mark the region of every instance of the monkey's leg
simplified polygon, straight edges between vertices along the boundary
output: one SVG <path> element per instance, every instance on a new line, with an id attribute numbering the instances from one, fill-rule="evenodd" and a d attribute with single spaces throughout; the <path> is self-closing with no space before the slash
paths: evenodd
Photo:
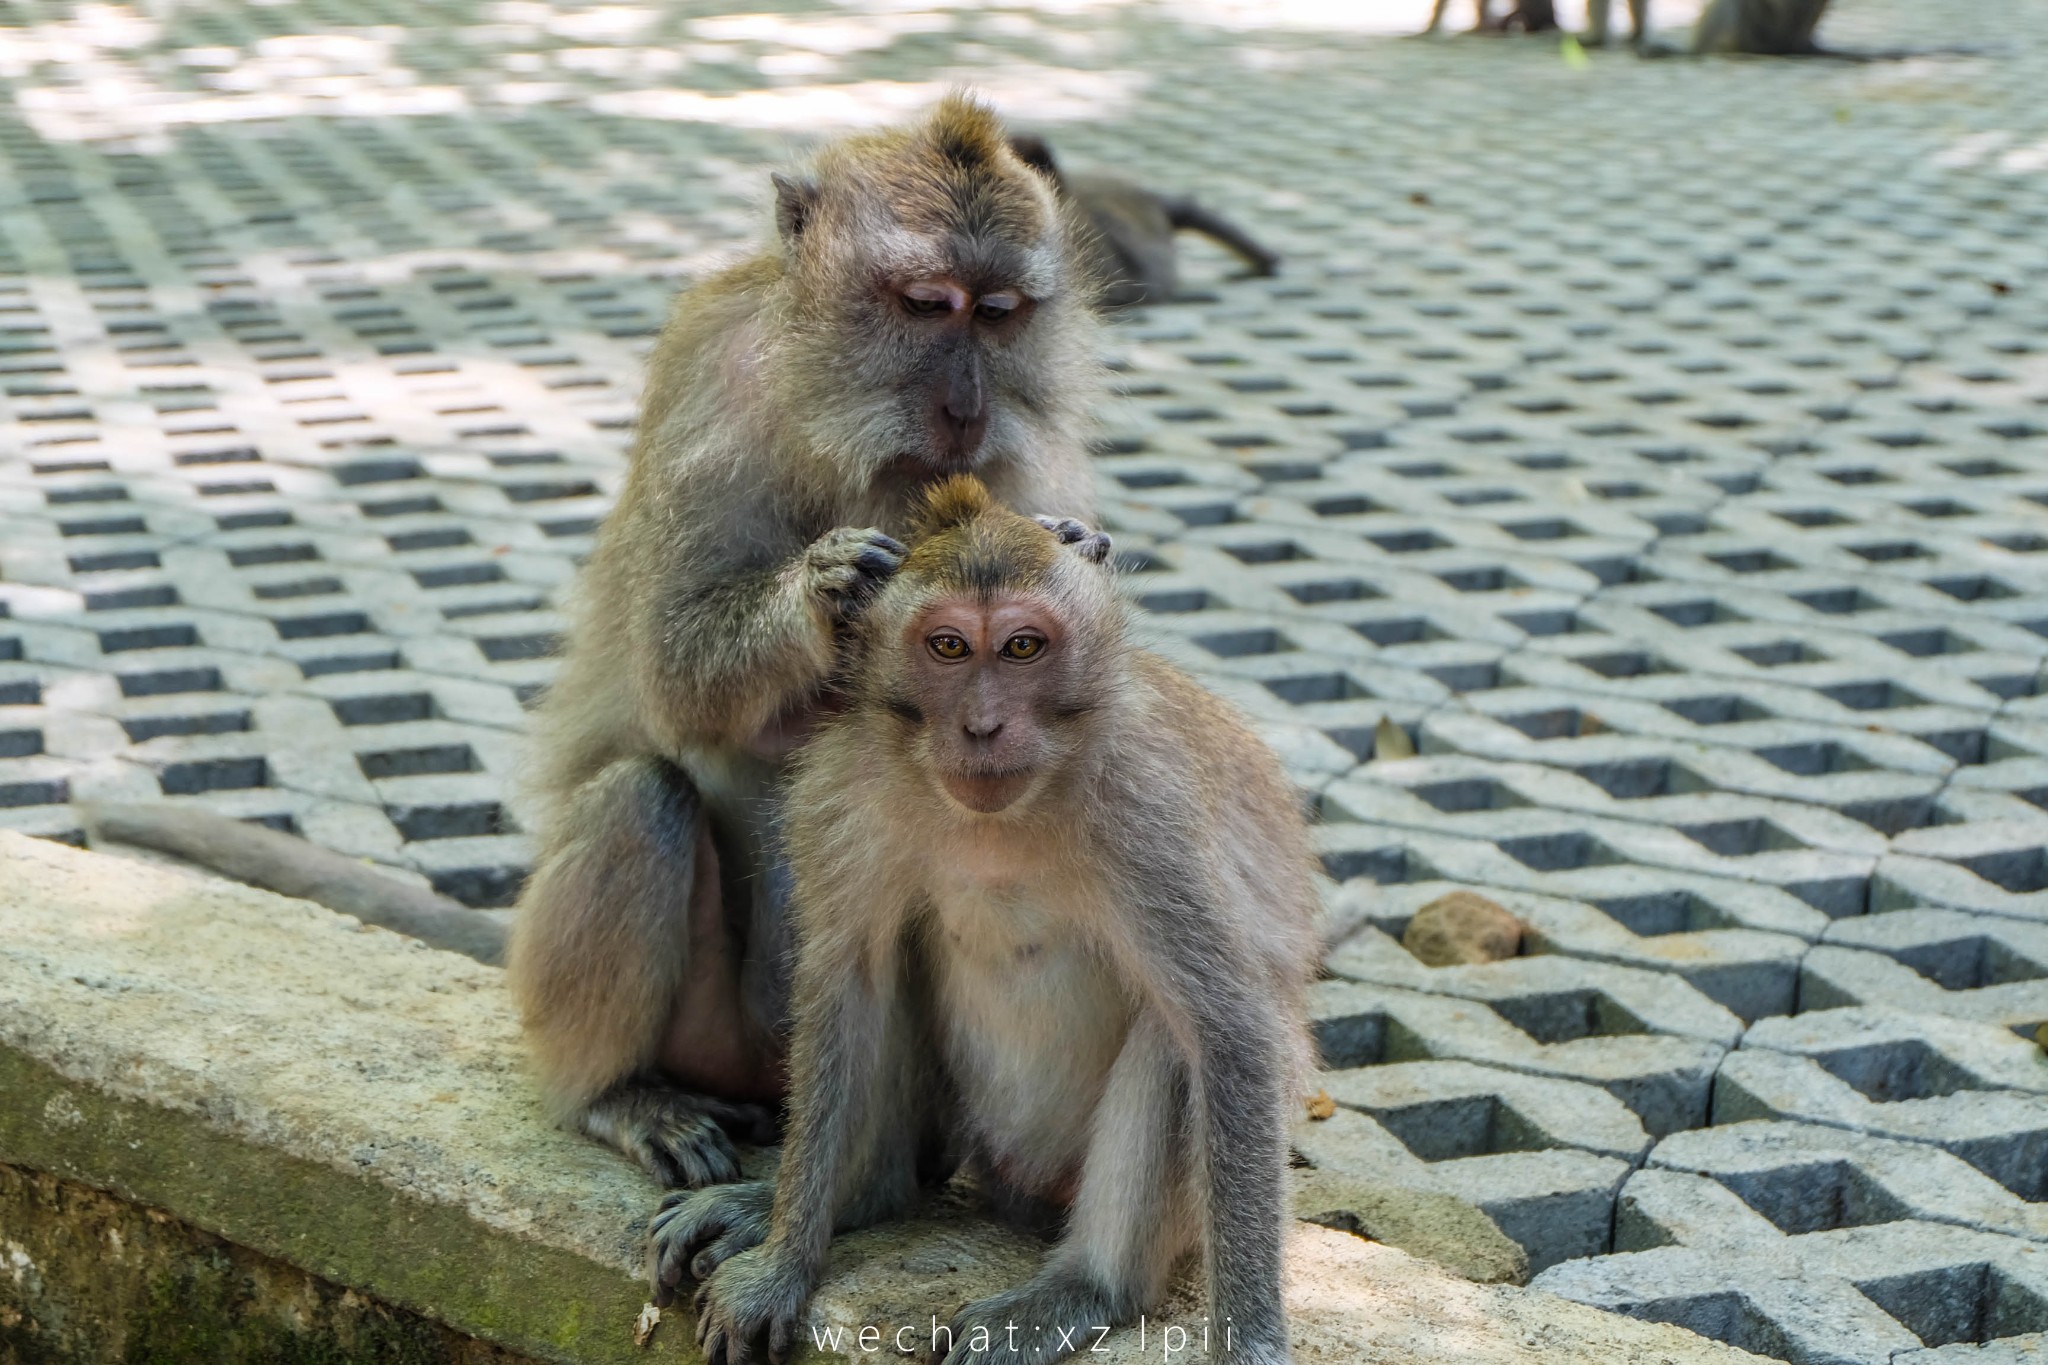
<path id="1" fill-rule="evenodd" d="M 1037 1275 L 1020 1286 L 964 1306 L 933 1344 L 933 1354 L 947 1365 L 991 1365 L 995 1362 L 1047 1363 L 1090 1347 L 1102 1328 L 1125 1322 L 1161 1297 L 1176 1261 L 1193 1244 L 1196 1228 L 1187 1196 L 1189 1163 L 1184 1121 L 1187 1112 L 1185 1071 L 1156 1016 L 1147 1014 L 1134 1025 L 1112 1069 L 1093 1117 L 1079 1188 L 1071 1208 L 1066 1234 Z"/>
<path id="2" fill-rule="evenodd" d="M 563 836 L 544 859 L 522 897 L 509 966 L 510 983 L 525 1015 L 530 1043 L 554 1108 L 575 1128 L 628 1154 L 666 1185 L 695 1185 L 738 1178 L 738 1161 L 722 1124 L 759 1128 L 767 1116 L 756 1106 L 711 1097 L 657 1079 L 653 1064 L 678 1009 L 696 1022 L 711 1061 L 736 1074 L 749 1063 L 728 945 L 720 941 L 716 859 L 697 791 L 686 773 L 657 757 L 615 761 L 575 792 L 562 815 Z"/>
<path id="3" fill-rule="evenodd" d="M 1424 34 L 1435 34 L 1439 29 L 1449 4 L 1449 0 L 1435 0 L 1429 21 Z"/>
<path id="4" fill-rule="evenodd" d="M 1180 199 L 1161 199 L 1173 228 L 1195 231 L 1209 237 L 1241 257 L 1255 276 L 1271 276 L 1277 269 L 1280 258 L 1257 242 L 1236 225 L 1209 210 L 1190 198 Z"/>
<path id="5" fill-rule="evenodd" d="M 824 1270 L 833 1230 L 847 1217 L 864 1218 L 897 1208 L 914 1195 L 922 1094 L 930 1093 L 917 1059 L 922 1052 L 896 977 L 900 964 L 864 961 L 857 945 L 807 940 L 801 944 L 793 996 L 799 1004 L 791 1052 L 791 1109 L 766 1239 L 716 1267 L 695 1296 L 699 1344 L 709 1365 L 740 1365 L 755 1342 L 765 1338 L 770 1360 L 781 1365 L 797 1346 L 797 1321 Z M 669 1293 L 667 1263 L 659 1262 L 655 1292 Z M 817 921 L 845 923 L 858 909 L 838 916 L 828 909 Z"/>
<path id="6" fill-rule="evenodd" d="M 918 1144 L 910 1137 L 925 1107 L 920 1070 L 912 1063 L 919 1050 L 908 1042 L 911 1026 L 907 1017 L 891 1021 L 873 1079 L 881 1099 L 872 1108 L 882 1119 L 856 1127 L 833 1233 L 851 1231 L 907 1212 L 919 1193 Z M 671 1194 L 663 1199 L 649 1229 L 648 1272 L 657 1305 L 666 1306 L 684 1280 L 703 1281 L 732 1256 L 761 1244 L 771 1231 L 776 1182 L 771 1179 Z"/>

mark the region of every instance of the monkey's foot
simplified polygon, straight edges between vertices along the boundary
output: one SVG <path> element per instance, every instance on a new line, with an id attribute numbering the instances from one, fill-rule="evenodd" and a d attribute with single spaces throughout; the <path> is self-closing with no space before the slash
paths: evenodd
<path id="1" fill-rule="evenodd" d="M 638 1162 L 664 1187 L 690 1189 L 739 1179 L 739 1160 L 727 1130 L 728 1126 L 758 1140 L 772 1131 L 772 1118 L 762 1106 L 729 1102 L 677 1089 L 643 1084 L 618 1086 L 592 1103 L 579 1118 L 578 1127 L 588 1136 L 612 1146 Z"/>
<path id="2" fill-rule="evenodd" d="M 736 1254 L 761 1244 L 770 1229 L 774 1192 L 772 1181 L 755 1181 L 671 1194 L 663 1199 L 649 1229 L 647 1269 L 655 1305 L 667 1308 L 684 1280 L 701 1281 Z"/>
<path id="3" fill-rule="evenodd" d="M 1026 1284 L 964 1306 L 945 1329 L 947 1350 L 941 1357 L 935 1337 L 932 1355 L 944 1365 L 1043 1365 L 1092 1348 L 1122 1317 L 1105 1289 L 1088 1277 L 1049 1266 Z"/>
<path id="4" fill-rule="evenodd" d="M 1104 532 L 1094 530 L 1081 521 L 1071 518 L 1057 518 L 1041 515 L 1033 519 L 1054 535 L 1062 545 L 1068 546 L 1092 562 L 1101 563 L 1107 558 L 1112 548 L 1111 538 Z"/>
<path id="5" fill-rule="evenodd" d="M 699 1290 L 693 1303 L 698 1322 L 697 1340 L 708 1365 L 744 1365 L 754 1345 L 764 1339 L 771 1365 L 783 1365 L 796 1350 L 798 1321 L 812 1292 L 813 1278 L 792 1254 L 774 1247 L 760 1246 L 740 1253 L 718 1268 Z"/>

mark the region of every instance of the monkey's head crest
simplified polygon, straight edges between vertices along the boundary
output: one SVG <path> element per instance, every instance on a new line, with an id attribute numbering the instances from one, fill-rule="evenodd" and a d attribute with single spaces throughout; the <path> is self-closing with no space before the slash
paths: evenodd
<path id="1" fill-rule="evenodd" d="M 977 477 L 957 474 L 929 486 L 911 517 L 911 550 L 898 577 L 928 589 L 964 591 L 983 596 L 1001 592 L 1031 591 L 1078 604 L 1077 598 L 1113 600 L 1107 570 L 1064 548 L 1057 537 L 1038 521 L 1004 507 Z"/>

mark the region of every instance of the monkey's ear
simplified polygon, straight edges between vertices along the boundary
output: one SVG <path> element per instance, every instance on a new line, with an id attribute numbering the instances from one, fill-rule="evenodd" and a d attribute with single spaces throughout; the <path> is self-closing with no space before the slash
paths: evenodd
<path id="1" fill-rule="evenodd" d="M 1041 172 L 1057 184 L 1061 178 L 1057 165 L 1046 141 L 1038 135 L 1025 133 L 1012 134 L 1009 140 L 1011 150 L 1027 165 Z"/>
<path id="2" fill-rule="evenodd" d="M 790 176 L 777 172 L 770 175 L 777 195 L 776 214 L 778 229 L 784 241 L 793 243 L 806 229 L 821 193 L 818 183 L 808 177 Z"/>

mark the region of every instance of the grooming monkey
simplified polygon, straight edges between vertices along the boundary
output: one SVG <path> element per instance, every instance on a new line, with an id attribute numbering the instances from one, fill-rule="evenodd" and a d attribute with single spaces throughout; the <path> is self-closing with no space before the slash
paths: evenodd
<path id="1" fill-rule="evenodd" d="M 796 761 L 787 815 L 798 944 L 789 1124 L 777 1179 L 670 1196 L 650 1228 L 649 1270 L 658 1304 L 698 1277 L 699 1336 L 709 1365 L 738 1365 L 764 1337 L 771 1361 L 785 1361 L 835 1232 L 901 1213 L 944 1167 L 934 1152 L 963 1154 L 1000 1206 L 1065 1208 L 1065 1233 L 1039 1273 L 1019 1287 L 963 1307 L 933 1355 L 952 1365 L 991 1360 L 1053 1361 L 1157 1301 L 1183 1252 L 1206 1246 L 1211 1321 L 1231 1361 L 1289 1359 L 1280 1288 L 1287 1136 L 1312 1060 L 1304 998 L 1315 969 L 1313 862 L 1299 805 L 1276 759 L 1225 706 L 1161 658 L 1131 645 L 1110 575 L 994 501 L 976 481 L 958 478 L 929 495 L 908 558 L 862 619 L 846 711 L 825 721 Z"/>
<path id="2" fill-rule="evenodd" d="M 777 238 L 771 247 L 681 295 L 652 355 L 630 471 L 587 567 L 562 669 L 536 717 L 540 843 L 509 946 L 509 978 L 549 1100 L 565 1121 L 629 1154 L 670 1187 L 737 1178 L 727 1125 L 754 1135 L 784 1089 L 788 935 L 778 830 L 784 758 L 834 704 L 838 641 L 903 556 L 898 534 L 924 486 L 970 469 L 1008 506 L 1088 517 L 1094 501 L 1083 436 L 1100 383 L 1097 334 L 1071 216 L 1051 186 L 1017 159 L 991 110 L 956 94 L 913 127 L 847 138 L 822 148 L 809 172 L 775 177 Z"/>
<path id="3" fill-rule="evenodd" d="M 1091 266 L 1101 285 L 1101 302 L 1109 309 L 1170 300 L 1179 289 L 1175 232 L 1185 229 L 1206 235 L 1246 261 L 1250 276 L 1273 276 L 1280 258 L 1255 241 L 1245 231 L 1188 197 L 1165 196 L 1120 178 L 1097 174 L 1069 174 L 1060 170 L 1043 138 L 1023 134 L 1012 136 L 1011 145 L 1021 159 L 1042 172 L 1078 207 L 1093 230 L 1085 238 Z"/>

